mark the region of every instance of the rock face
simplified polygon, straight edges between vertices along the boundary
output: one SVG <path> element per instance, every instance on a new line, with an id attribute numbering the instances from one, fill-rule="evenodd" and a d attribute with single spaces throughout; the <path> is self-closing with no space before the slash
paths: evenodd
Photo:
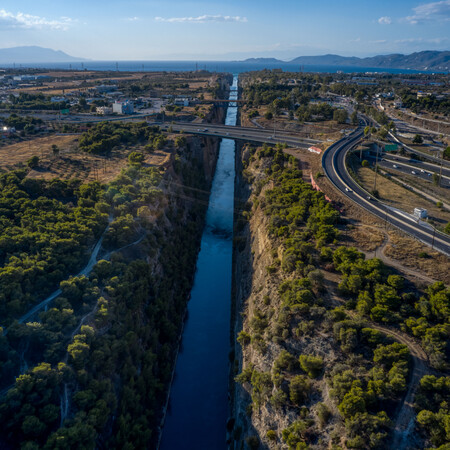
<path id="1" fill-rule="evenodd" d="M 395 411 L 395 405 L 406 386 L 391 396 L 390 403 L 380 404 L 388 413 L 372 406 L 365 409 L 363 389 L 373 385 L 377 373 L 388 383 L 387 372 L 391 368 L 377 366 L 373 350 L 382 351 L 391 341 L 347 314 L 336 288 L 340 279 L 334 267 L 332 255 L 347 251 L 345 247 L 337 247 L 336 235 L 322 236 L 317 220 L 338 214 L 323 196 L 302 180 L 297 160 L 278 149 L 244 147 L 237 155 L 236 196 L 235 215 L 233 275 L 233 312 L 232 333 L 234 348 L 231 381 L 231 417 L 228 423 L 229 449 L 253 449 L 324 448 L 360 445 L 368 434 L 374 440 L 367 448 L 380 448 L 388 443 L 389 423 L 388 414 Z M 378 341 L 368 345 L 363 336 L 374 335 Z M 356 409 L 347 409 L 348 401 L 360 401 Z M 402 384 L 406 383 L 407 369 L 403 365 Z"/>

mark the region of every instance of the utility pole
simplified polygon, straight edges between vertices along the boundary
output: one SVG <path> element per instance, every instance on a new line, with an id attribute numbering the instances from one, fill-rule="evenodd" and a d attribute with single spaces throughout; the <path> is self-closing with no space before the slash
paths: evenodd
<path id="1" fill-rule="evenodd" d="M 432 249 L 434 248 L 434 244 L 435 236 L 436 229 L 433 225 L 433 230 L 432 245 Z"/>
<path id="2" fill-rule="evenodd" d="M 374 181 L 373 192 L 375 192 L 376 188 L 377 168 L 378 170 L 378 154 L 379 146 L 380 145 L 376 144 L 377 148 L 376 158 L 375 167 L 375 174 Z"/>
<path id="3" fill-rule="evenodd" d="M 444 149 L 441 154 L 441 161 L 440 168 L 439 181 L 438 185 L 439 187 L 441 186 L 442 174 L 443 163 L 443 159 Z"/>

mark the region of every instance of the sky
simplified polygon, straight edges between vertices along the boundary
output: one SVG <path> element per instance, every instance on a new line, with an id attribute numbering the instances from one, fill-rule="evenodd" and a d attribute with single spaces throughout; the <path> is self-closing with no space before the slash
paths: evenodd
<path id="1" fill-rule="evenodd" d="M 332 53 L 348 56 L 370 56 L 378 54 L 401 53 L 407 54 L 423 50 L 450 50 L 450 0 L 427 2 L 404 0 L 223 0 L 70 0 L 18 0 L 3 0 L 0 6 L 0 48 L 28 45 L 36 45 L 63 51 L 73 56 L 99 60 L 232 60 L 253 57 L 274 57 L 286 60 L 299 56 Z"/>

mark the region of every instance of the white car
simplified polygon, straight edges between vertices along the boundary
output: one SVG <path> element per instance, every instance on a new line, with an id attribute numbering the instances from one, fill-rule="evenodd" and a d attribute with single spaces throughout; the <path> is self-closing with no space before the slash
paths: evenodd
<path id="1" fill-rule="evenodd" d="M 411 171 L 411 174 L 416 175 L 416 172 L 415 171 Z"/>
<path id="2" fill-rule="evenodd" d="M 393 167 L 393 168 L 397 169 L 395 168 L 398 168 L 398 166 L 394 164 Z"/>
<path id="3" fill-rule="evenodd" d="M 347 187 L 345 189 L 346 191 L 351 193 L 353 191 Z"/>

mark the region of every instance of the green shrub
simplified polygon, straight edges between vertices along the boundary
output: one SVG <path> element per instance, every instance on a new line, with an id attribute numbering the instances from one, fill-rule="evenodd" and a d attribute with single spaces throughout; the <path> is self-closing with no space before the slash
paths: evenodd
<path id="1" fill-rule="evenodd" d="M 323 368 L 323 360 L 321 357 L 317 356 L 304 355 L 300 355 L 299 360 L 302 370 L 306 372 L 310 378 L 315 378 L 319 375 Z"/>

